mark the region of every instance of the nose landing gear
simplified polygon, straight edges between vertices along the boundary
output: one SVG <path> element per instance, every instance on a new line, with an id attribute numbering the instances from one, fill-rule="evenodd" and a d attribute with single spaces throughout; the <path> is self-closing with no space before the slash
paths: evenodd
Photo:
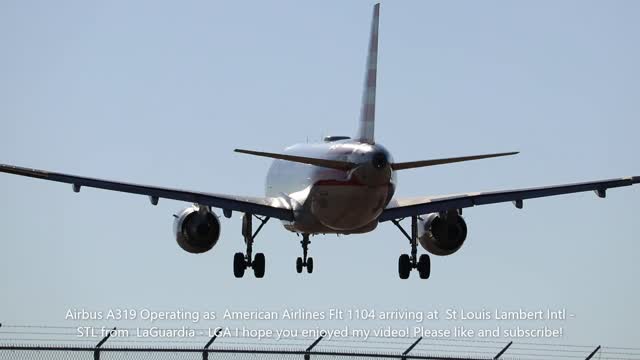
<path id="1" fill-rule="evenodd" d="M 303 251 L 303 257 L 298 257 L 296 260 L 296 269 L 297 273 L 302 273 L 303 268 L 306 268 L 309 274 L 313 272 L 313 265 L 314 265 L 312 257 L 308 257 L 308 245 L 311 243 L 309 239 L 309 234 L 303 234 L 303 239 L 301 243 Z"/>
<path id="2" fill-rule="evenodd" d="M 252 267 L 255 278 L 264 278 L 266 261 L 263 253 L 256 253 L 252 260 L 253 244 L 254 240 L 262 228 L 270 218 L 266 217 L 262 218 L 252 214 L 244 213 L 242 221 L 242 233 L 246 246 L 246 253 L 239 252 L 234 255 L 233 267 L 234 269 L 234 276 L 237 278 L 242 278 L 247 268 Z M 254 233 L 252 231 L 252 217 L 256 217 L 261 223 Z"/>
<path id="3" fill-rule="evenodd" d="M 420 279 L 427 279 L 430 277 L 431 267 L 430 255 L 426 254 L 422 254 L 418 259 L 417 254 L 417 216 L 411 216 L 411 235 L 408 234 L 400 224 L 401 219 L 392 221 L 400 230 L 410 242 L 411 246 L 411 255 L 405 254 L 400 255 L 398 262 L 398 271 L 400 279 L 407 279 L 413 269 L 417 269 Z"/>

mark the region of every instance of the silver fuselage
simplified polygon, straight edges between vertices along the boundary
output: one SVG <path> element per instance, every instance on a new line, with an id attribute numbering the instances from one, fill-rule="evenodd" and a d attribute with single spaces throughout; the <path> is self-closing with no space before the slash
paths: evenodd
<path id="1" fill-rule="evenodd" d="M 281 160 L 274 160 L 269 170 L 266 181 L 266 196 L 277 198 L 289 204 L 294 211 L 294 221 L 284 223 L 285 228 L 291 231 L 305 233 L 336 233 L 345 234 L 369 232 L 376 228 L 379 216 L 394 194 L 396 183 L 396 177 L 390 165 L 394 161 L 388 151 L 380 144 L 373 145 L 348 139 L 314 144 L 297 144 L 285 149 L 284 154 L 332 160 L 346 161 L 358 164 L 356 168 L 346 171 Z"/>

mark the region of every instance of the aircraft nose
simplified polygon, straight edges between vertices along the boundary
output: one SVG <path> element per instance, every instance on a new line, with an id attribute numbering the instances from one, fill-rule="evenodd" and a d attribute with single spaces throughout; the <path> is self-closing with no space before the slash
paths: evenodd
<path id="1" fill-rule="evenodd" d="M 388 163 L 388 160 L 386 155 L 382 152 L 377 152 L 372 158 L 372 165 L 377 169 L 381 169 L 385 167 Z"/>

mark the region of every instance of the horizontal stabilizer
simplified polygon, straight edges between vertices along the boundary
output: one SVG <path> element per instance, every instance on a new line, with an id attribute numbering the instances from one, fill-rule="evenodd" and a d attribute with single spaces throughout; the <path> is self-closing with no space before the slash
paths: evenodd
<path id="1" fill-rule="evenodd" d="M 336 169 L 341 170 L 350 170 L 356 167 L 358 165 L 351 162 L 332 160 L 313 158 L 298 156 L 282 154 L 262 152 L 248 150 L 238 149 L 234 149 L 235 152 L 265 157 L 295 162 L 313 165 L 321 167 Z"/>
<path id="2" fill-rule="evenodd" d="M 393 170 L 401 170 L 414 168 L 431 166 L 474 160 L 496 157 L 506 156 L 518 154 L 520 152 L 506 152 L 508 153 L 503 153 L 487 154 L 470 156 L 449 158 L 426 160 L 409 162 L 397 163 L 392 164 L 391 166 Z"/>

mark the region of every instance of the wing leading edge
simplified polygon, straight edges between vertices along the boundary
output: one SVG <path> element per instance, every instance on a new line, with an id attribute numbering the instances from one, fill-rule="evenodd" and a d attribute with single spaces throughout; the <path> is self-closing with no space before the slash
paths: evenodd
<path id="1" fill-rule="evenodd" d="M 149 196 L 152 204 L 157 204 L 158 199 L 162 198 L 190 202 L 222 209 L 267 216 L 283 220 L 293 221 L 293 213 L 288 203 L 282 199 L 276 198 L 247 197 L 199 192 L 122 182 L 73 175 L 0 164 L 0 172 L 53 181 L 72 184 L 74 191 L 78 192 L 82 186 Z"/>
<path id="2" fill-rule="evenodd" d="M 544 197 L 588 191 L 595 191 L 599 197 L 606 197 L 606 189 L 633 185 L 640 183 L 640 176 L 630 177 L 551 186 L 500 191 L 471 193 L 429 197 L 424 197 L 392 200 L 379 218 L 380 222 L 406 217 L 482 205 L 506 202 L 513 202 L 517 208 L 522 208 L 523 200 Z"/>

